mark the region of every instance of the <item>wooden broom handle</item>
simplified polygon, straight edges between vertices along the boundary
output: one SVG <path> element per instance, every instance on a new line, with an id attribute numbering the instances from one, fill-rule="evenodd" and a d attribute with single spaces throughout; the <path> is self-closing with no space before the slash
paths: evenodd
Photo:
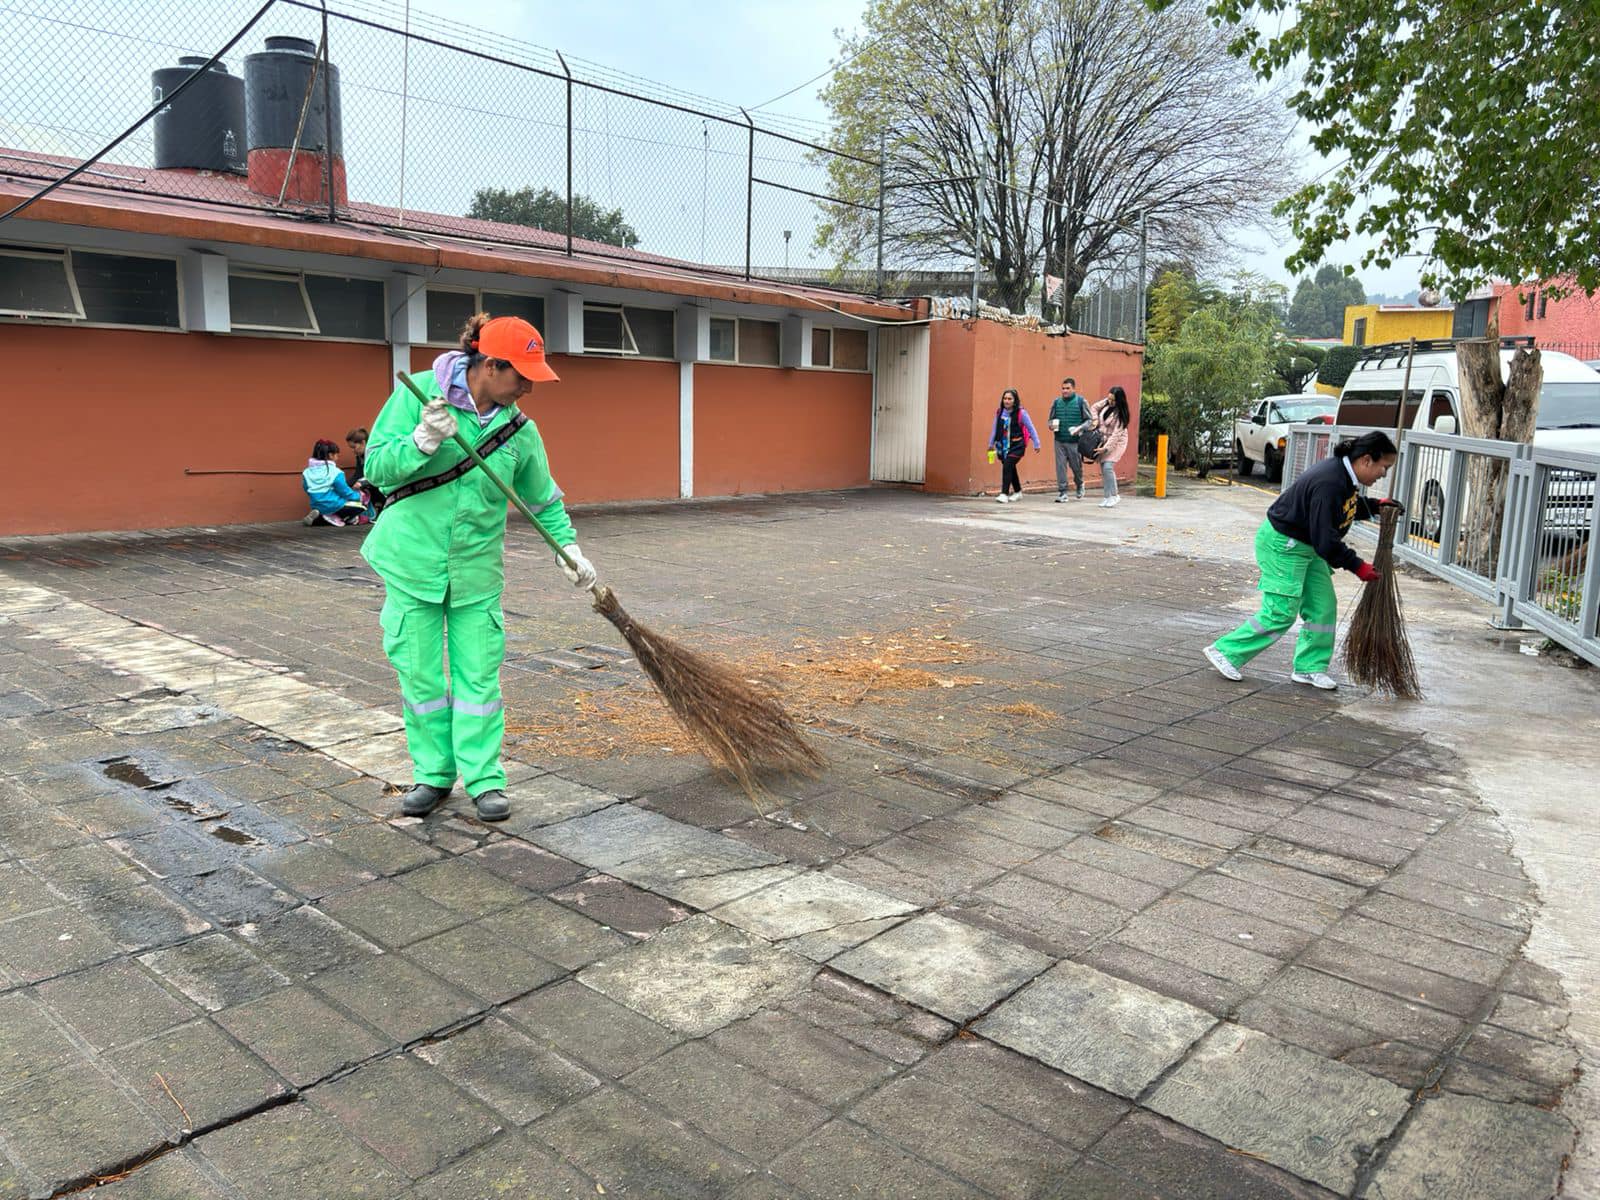
<path id="1" fill-rule="evenodd" d="M 543 526 L 523 500 L 489 467 L 473 445 L 457 428 L 453 438 L 476 465 L 499 489 L 516 509 L 529 521 L 561 560 L 574 571 L 578 570 L 576 563 Z M 405 372 L 397 372 L 396 377 L 426 406 L 431 400 Z M 514 405 L 506 405 L 514 415 L 517 411 Z M 591 590 L 599 586 L 598 581 Z"/>

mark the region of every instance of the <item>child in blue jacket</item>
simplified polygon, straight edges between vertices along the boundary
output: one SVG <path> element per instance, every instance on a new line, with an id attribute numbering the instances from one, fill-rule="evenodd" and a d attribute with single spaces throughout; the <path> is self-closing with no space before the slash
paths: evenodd
<path id="1" fill-rule="evenodd" d="M 312 508 L 302 522 L 307 525 L 325 523 L 340 526 L 350 523 L 358 523 L 369 518 L 368 510 L 358 493 L 347 482 L 343 471 L 337 464 L 338 447 L 333 441 L 318 439 L 302 476 L 302 486 L 309 498 Z"/>

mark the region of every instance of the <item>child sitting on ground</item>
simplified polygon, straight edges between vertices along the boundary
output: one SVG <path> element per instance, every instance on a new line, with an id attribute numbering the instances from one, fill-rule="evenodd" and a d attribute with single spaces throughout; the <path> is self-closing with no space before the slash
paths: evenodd
<path id="1" fill-rule="evenodd" d="M 366 504 L 346 480 L 343 471 L 337 464 L 338 446 L 326 439 L 315 442 L 311 457 L 302 473 L 302 486 L 309 498 L 312 508 L 302 522 L 307 525 L 328 524 L 338 526 L 361 523 L 370 518 Z"/>

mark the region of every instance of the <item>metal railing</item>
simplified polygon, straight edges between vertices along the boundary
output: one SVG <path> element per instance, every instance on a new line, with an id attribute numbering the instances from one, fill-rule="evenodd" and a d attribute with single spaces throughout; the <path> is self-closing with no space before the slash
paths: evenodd
<path id="1" fill-rule="evenodd" d="M 1503 628 L 1533 628 L 1600 666 L 1600 557 L 1592 549 L 1600 539 L 1600 505 L 1595 504 L 1600 455 L 1576 454 L 1516 443 L 1408 430 L 1402 436 L 1399 462 L 1374 493 L 1393 495 L 1407 505 L 1406 537 L 1394 547 L 1398 557 L 1497 607 L 1495 623 Z M 1285 489 L 1315 462 L 1326 457 L 1337 440 L 1366 430 L 1320 425 L 1292 425 L 1283 481 Z M 1372 530 L 1355 527 L 1361 537 L 1373 536 Z"/>

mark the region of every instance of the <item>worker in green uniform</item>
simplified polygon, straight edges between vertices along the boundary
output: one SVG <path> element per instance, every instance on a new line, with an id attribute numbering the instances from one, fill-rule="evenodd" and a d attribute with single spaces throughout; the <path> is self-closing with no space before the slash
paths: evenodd
<path id="1" fill-rule="evenodd" d="M 483 821 L 505 820 L 510 810 L 500 758 L 504 719 L 499 676 L 505 641 L 501 602 L 507 501 L 485 471 L 476 467 L 453 438 L 459 428 L 494 472 L 519 495 L 576 566 L 556 560 L 580 589 L 594 585 L 596 571 L 579 549 L 538 430 L 514 405 L 534 384 L 559 378 L 545 361 L 543 341 L 530 323 L 515 317 L 492 318 L 480 313 L 471 318 L 461 336 L 461 349 L 440 355 L 431 369 L 413 380 L 428 398 L 426 406 L 403 384 L 392 393 L 373 426 L 365 464 L 366 477 L 389 497 L 362 553 L 386 585 L 381 621 L 385 652 L 398 676 L 414 784 L 400 801 L 404 814 L 424 817 L 447 798 L 459 777 Z"/>
<path id="2" fill-rule="evenodd" d="M 1204 650 L 1206 658 L 1224 678 L 1241 680 L 1240 667 L 1274 643 L 1300 618 L 1303 623 L 1296 641 L 1291 680 L 1327 691 L 1339 686 L 1329 673 L 1337 624 L 1337 603 L 1331 568 L 1348 569 L 1364 582 L 1374 582 L 1382 575 L 1342 541 L 1355 519 L 1371 519 L 1383 506 L 1401 507 L 1394 499 L 1369 500 L 1358 492 L 1380 480 L 1398 459 L 1394 441 L 1379 430 L 1337 443 L 1331 456 L 1312 466 L 1273 502 L 1255 538 L 1255 555 L 1261 571 L 1262 606 L 1254 617 Z"/>

